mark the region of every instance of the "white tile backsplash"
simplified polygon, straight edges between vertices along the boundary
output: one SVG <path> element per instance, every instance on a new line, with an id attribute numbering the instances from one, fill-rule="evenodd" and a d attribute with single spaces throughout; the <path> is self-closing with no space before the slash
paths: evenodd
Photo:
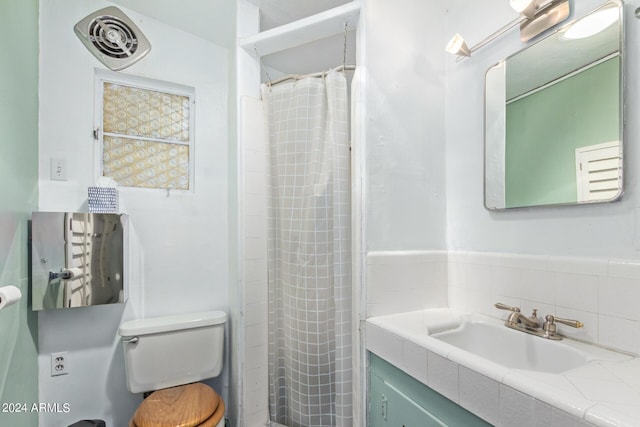
<path id="1" fill-rule="evenodd" d="M 603 315 L 600 315 L 598 320 L 599 334 L 599 344 L 610 348 L 623 350 L 635 354 L 640 354 L 640 322 Z"/>
<path id="2" fill-rule="evenodd" d="M 522 291 L 523 299 L 550 305 L 554 305 L 556 292 L 555 291 L 554 274 L 551 272 L 543 270 L 529 269 L 523 269 L 522 274 Z"/>
<path id="3" fill-rule="evenodd" d="M 500 265 L 504 266 L 524 269 L 545 270 L 549 270 L 549 257 L 545 256 L 534 256 L 515 254 L 494 254 L 495 256 L 500 257 L 501 261 Z M 479 255 L 483 257 L 483 254 Z"/>
<path id="4" fill-rule="evenodd" d="M 522 284 L 522 269 L 514 267 L 504 266 L 492 266 L 491 278 L 493 287 L 493 292 L 497 295 L 520 299 L 523 297 Z"/>
<path id="5" fill-rule="evenodd" d="M 640 279 L 631 278 L 607 277 L 602 279 L 599 289 L 600 307 L 599 313 L 605 315 L 631 320 L 640 321 L 640 311 L 635 304 L 626 303 L 632 301 L 640 301 Z"/>
<path id="6" fill-rule="evenodd" d="M 598 313 L 598 288 L 599 276 L 570 273 L 557 273 L 555 276 L 556 300 L 556 305 L 563 307 L 594 313 Z"/>
<path id="7" fill-rule="evenodd" d="M 607 274 L 608 260 L 589 258 L 559 257 L 549 257 L 549 271 L 579 274 L 584 274 L 598 276 Z"/>
<path id="8" fill-rule="evenodd" d="M 447 271 L 446 252 L 438 251 L 400 251 L 396 252 L 372 252 L 367 255 L 367 317 L 446 306 L 447 302 Z"/>
<path id="9" fill-rule="evenodd" d="M 484 314 L 503 319 L 508 313 L 493 308 L 494 303 L 499 302 L 520 307 L 528 315 L 534 308 L 538 309 L 538 317 L 543 320 L 547 314 L 580 320 L 586 325 L 583 329 L 577 330 L 560 325 L 560 331 L 573 338 L 627 352 L 640 353 L 640 311 L 635 303 L 640 300 L 640 261 L 491 253 L 431 251 L 398 251 L 394 252 L 372 252 L 367 255 L 367 317 L 445 306 Z"/>
<path id="10" fill-rule="evenodd" d="M 557 306 L 555 315 L 560 318 L 580 320 L 584 325 L 584 327 L 578 329 L 558 323 L 558 332 L 568 337 L 575 339 L 592 343 L 598 343 L 599 323 L 598 313 L 581 311 Z"/>
<path id="11" fill-rule="evenodd" d="M 619 260 L 609 260 L 607 274 L 610 277 L 615 277 L 635 279 L 640 280 L 640 265 L 637 261 Z"/>
<path id="12" fill-rule="evenodd" d="M 499 302 L 520 307 L 523 312 L 529 314 L 533 308 L 538 308 L 538 316 L 542 319 L 548 314 L 581 320 L 586 326 L 578 330 L 559 324 L 560 331 L 573 338 L 627 352 L 640 354 L 640 312 L 637 308 L 637 303 L 640 299 L 640 261 L 565 257 L 530 256 L 526 255 L 473 253 L 465 252 L 461 254 L 449 253 L 448 264 L 448 302 L 450 307 L 462 310 L 477 312 L 504 319 L 507 312 L 492 309 L 493 303 Z M 484 270 L 477 265 L 484 265 L 491 268 L 491 285 L 487 286 Z"/>
<path id="13" fill-rule="evenodd" d="M 493 290 L 492 269 L 492 265 L 471 263 L 460 264 L 460 266 L 463 270 L 463 283 L 462 287 L 479 292 L 490 292 Z"/>

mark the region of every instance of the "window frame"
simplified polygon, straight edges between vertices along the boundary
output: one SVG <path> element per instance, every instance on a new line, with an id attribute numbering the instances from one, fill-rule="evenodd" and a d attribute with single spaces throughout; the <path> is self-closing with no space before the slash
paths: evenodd
<path id="1" fill-rule="evenodd" d="M 123 134 L 122 136 L 126 138 L 170 144 L 189 146 L 189 162 L 188 173 L 189 185 L 188 189 L 167 188 L 155 188 L 132 186 L 118 186 L 119 191 L 167 192 L 165 193 L 175 192 L 185 194 L 191 194 L 195 193 L 195 119 L 196 112 L 195 87 L 138 76 L 124 74 L 96 68 L 94 75 L 94 92 L 95 96 L 94 115 L 94 138 L 97 147 L 95 155 L 95 169 L 98 173 L 95 179 L 104 176 L 104 131 L 103 127 L 104 119 L 104 83 L 111 83 L 146 90 L 161 92 L 174 95 L 188 97 L 190 109 L 189 120 L 189 142 L 149 137 L 140 137 Z"/>

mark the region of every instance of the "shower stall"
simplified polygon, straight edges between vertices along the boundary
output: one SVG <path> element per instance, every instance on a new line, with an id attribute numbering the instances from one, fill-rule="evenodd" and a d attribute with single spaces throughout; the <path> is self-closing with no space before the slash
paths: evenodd
<path id="1" fill-rule="evenodd" d="M 231 351 L 237 355 L 238 365 L 231 368 L 231 384 L 238 384 L 231 394 L 231 409 L 238 426 L 349 427 L 361 424 L 362 398 L 353 390 L 362 390 L 360 370 L 363 359 L 358 331 L 360 298 L 357 285 L 359 274 L 360 224 L 354 221 L 360 208 L 360 200 L 352 198 L 352 193 L 358 194 L 360 168 L 357 136 L 360 123 L 353 119 L 358 102 L 360 81 L 354 64 L 358 62 L 358 26 L 360 3 L 351 2 L 280 27 L 258 31 L 259 11 L 252 0 L 239 5 L 239 23 L 252 23 L 246 37 L 240 37 L 238 56 L 238 152 L 240 272 L 237 306 L 241 323 L 233 326 L 232 335 L 241 338 Z"/>
<path id="2" fill-rule="evenodd" d="M 268 225 L 268 306 L 269 410 L 270 420 L 294 427 L 352 426 L 351 349 L 351 295 L 349 115 L 346 77 L 344 72 L 333 70 L 320 76 L 310 76 L 281 83 L 275 86 L 263 84 L 262 96 L 268 132 L 270 181 Z"/>

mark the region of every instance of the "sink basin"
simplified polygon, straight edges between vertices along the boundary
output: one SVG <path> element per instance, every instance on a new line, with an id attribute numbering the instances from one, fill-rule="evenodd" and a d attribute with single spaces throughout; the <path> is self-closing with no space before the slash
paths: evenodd
<path id="1" fill-rule="evenodd" d="M 560 373 L 583 366 L 593 360 L 589 355 L 563 341 L 553 341 L 510 329 L 502 325 L 496 325 L 480 321 L 465 321 L 458 328 L 433 334 L 432 337 L 506 367 L 510 368 L 551 373 Z"/>

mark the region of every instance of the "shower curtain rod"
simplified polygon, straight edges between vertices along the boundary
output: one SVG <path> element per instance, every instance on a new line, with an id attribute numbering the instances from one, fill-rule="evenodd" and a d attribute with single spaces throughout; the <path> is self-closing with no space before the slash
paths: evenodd
<path id="1" fill-rule="evenodd" d="M 333 70 L 338 71 L 353 71 L 356 69 L 356 65 L 343 65 L 327 71 L 320 72 L 302 75 L 293 75 L 295 74 L 288 75 L 273 81 L 268 81 L 268 86 L 270 87 L 283 82 L 290 80 L 298 80 L 303 78 L 312 77 L 321 77 L 325 76 L 328 72 Z"/>

